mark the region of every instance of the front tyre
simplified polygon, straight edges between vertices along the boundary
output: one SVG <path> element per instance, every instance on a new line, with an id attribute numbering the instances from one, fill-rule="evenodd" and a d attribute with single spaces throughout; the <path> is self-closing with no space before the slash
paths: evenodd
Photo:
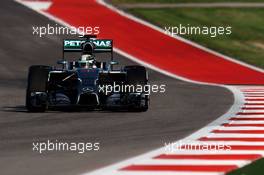
<path id="1" fill-rule="evenodd" d="M 26 107 L 29 112 L 43 112 L 46 110 L 47 106 L 47 84 L 49 73 L 49 72 L 51 69 L 51 67 L 47 66 L 43 66 L 39 65 L 41 66 L 32 66 L 29 68 L 27 85 L 26 96 Z"/>
<path id="2" fill-rule="evenodd" d="M 148 76 L 146 68 L 142 66 L 135 65 L 133 66 L 125 66 L 124 70 L 126 71 L 127 75 L 127 84 L 136 86 L 139 85 L 143 87 L 143 86 L 147 85 L 148 81 Z M 136 102 L 131 106 L 130 110 L 134 111 L 143 112 L 147 111 L 149 107 L 149 95 L 144 92 L 143 92 L 139 95 L 137 95 Z"/>

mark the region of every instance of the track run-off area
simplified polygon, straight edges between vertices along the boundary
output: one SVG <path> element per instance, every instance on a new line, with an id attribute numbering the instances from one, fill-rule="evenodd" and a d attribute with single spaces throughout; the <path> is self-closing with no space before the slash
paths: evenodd
<path id="1" fill-rule="evenodd" d="M 234 95 L 234 103 L 227 113 L 223 115 L 216 120 L 186 138 L 169 144 L 174 145 L 180 145 L 180 149 L 168 151 L 168 145 L 164 147 L 149 152 L 91 172 L 83 173 L 86 175 L 104 175 L 108 174 L 123 175 L 133 175 L 131 174 L 144 175 L 175 174 L 179 175 L 184 174 L 188 175 L 193 174 L 209 175 L 214 174 L 224 174 L 247 164 L 264 156 L 264 85 L 264 71 L 210 50 L 179 37 L 174 38 L 164 34 L 163 30 L 146 22 L 129 15 L 102 1 L 88 0 L 67 0 L 39 1 L 19 0 L 18 2 L 63 25 L 76 27 L 81 26 L 100 26 L 100 32 L 99 37 L 104 38 L 113 38 L 116 52 L 132 60 L 149 68 L 174 78 L 193 83 L 224 87 L 230 90 Z M 186 149 L 186 145 L 191 144 L 198 145 L 223 145 L 228 147 L 228 149 L 217 149 L 214 146 L 211 150 L 205 149 Z"/>

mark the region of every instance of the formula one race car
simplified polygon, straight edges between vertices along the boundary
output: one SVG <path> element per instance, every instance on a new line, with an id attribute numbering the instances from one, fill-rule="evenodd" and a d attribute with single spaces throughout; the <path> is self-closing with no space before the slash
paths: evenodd
<path id="1" fill-rule="evenodd" d="M 57 63 L 62 65 L 61 68 L 39 65 L 34 65 L 29 68 L 27 89 L 26 94 L 26 106 L 29 112 L 44 112 L 45 110 L 60 107 L 64 108 L 73 107 L 80 107 L 86 109 L 118 110 L 141 111 L 147 111 L 149 104 L 149 94 L 146 93 L 148 80 L 147 72 L 145 67 L 136 65 L 134 66 L 125 66 L 116 71 L 113 67 L 118 63 L 113 60 L 113 41 L 106 39 L 97 39 L 96 36 L 87 35 L 82 38 L 74 40 L 68 39 L 63 41 L 63 59 L 58 61 Z M 82 54 L 80 59 L 73 61 L 67 61 L 64 57 L 64 52 L 81 52 Z M 111 53 L 110 63 L 97 61 L 95 58 L 96 53 L 102 53 L 105 52 Z"/>

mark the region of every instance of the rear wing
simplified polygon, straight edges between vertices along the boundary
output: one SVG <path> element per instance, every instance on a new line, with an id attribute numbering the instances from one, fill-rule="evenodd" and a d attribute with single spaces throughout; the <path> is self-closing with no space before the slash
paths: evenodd
<path id="1" fill-rule="evenodd" d="M 111 54 L 111 62 L 113 59 L 113 40 L 109 39 L 98 39 L 97 40 L 96 35 L 85 35 L 81 38 L 83 39 L 67 39 L 63 40 L 63 61 L 64 59 L 64 52 L 82 52 L 82 44 L 86 42 L 92 42 L 95 46 L 94 51 L 95 53 L 99 53 L 110 52 Z"/>
<path id="2" fill-rule="evenodd" d="M 63 52 L 81 52 L 82 50 L 81 45 L 86 42 L 92 42 L 95 46 L 94 52 L 96 53 L 111 52 L 113 51 L 113 40 L 107 39 L 85 39 L 87 40 L 83 39 L 67 39 L 63 41 Z"/>

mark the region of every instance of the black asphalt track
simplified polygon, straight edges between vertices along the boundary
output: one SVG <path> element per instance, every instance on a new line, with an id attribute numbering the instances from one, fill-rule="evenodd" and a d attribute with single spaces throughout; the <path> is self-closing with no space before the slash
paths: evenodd
<path id="1" fill-rule="evenodd" d="M 27 113 L 24 106 L 27 70 L 30 65 L 36 64 L 55 65 L 57 59 L 61 58 L 61 45 L 63 36 L 46 36 L 41 38 L 32 34 L 32 26 L 40 26 L 54 23 L 45 17 L 11 0 L 1 0 L 0 13 L 0 116 L 0 175 L 74 175 L 99 168 L 154 149 L 163 146 L 165 142 L 169 142 L 183 138 L 214 120 L 226 112 L 233 102 L 233 96 L 228 90 L 221 88 L 191 84 L 168 77 L 149 69 L 150 84 L 166 84 L 166 92 L 162 94 L 153 94 L 149 111 L 142 113 L 116 112 L 68 112 L 51 111 L 44 113 Z M 74 152 L 46 152 L 41 154 L 32 151 L 32 142 L 42 141 L 46 142 L 47 140 L 69 142 L 100 142 L 100 151 L 94 151 L 81 154 Z M 121 65 L 128 65 L 135 64 L 122 56 L 115 54 Z"/>

